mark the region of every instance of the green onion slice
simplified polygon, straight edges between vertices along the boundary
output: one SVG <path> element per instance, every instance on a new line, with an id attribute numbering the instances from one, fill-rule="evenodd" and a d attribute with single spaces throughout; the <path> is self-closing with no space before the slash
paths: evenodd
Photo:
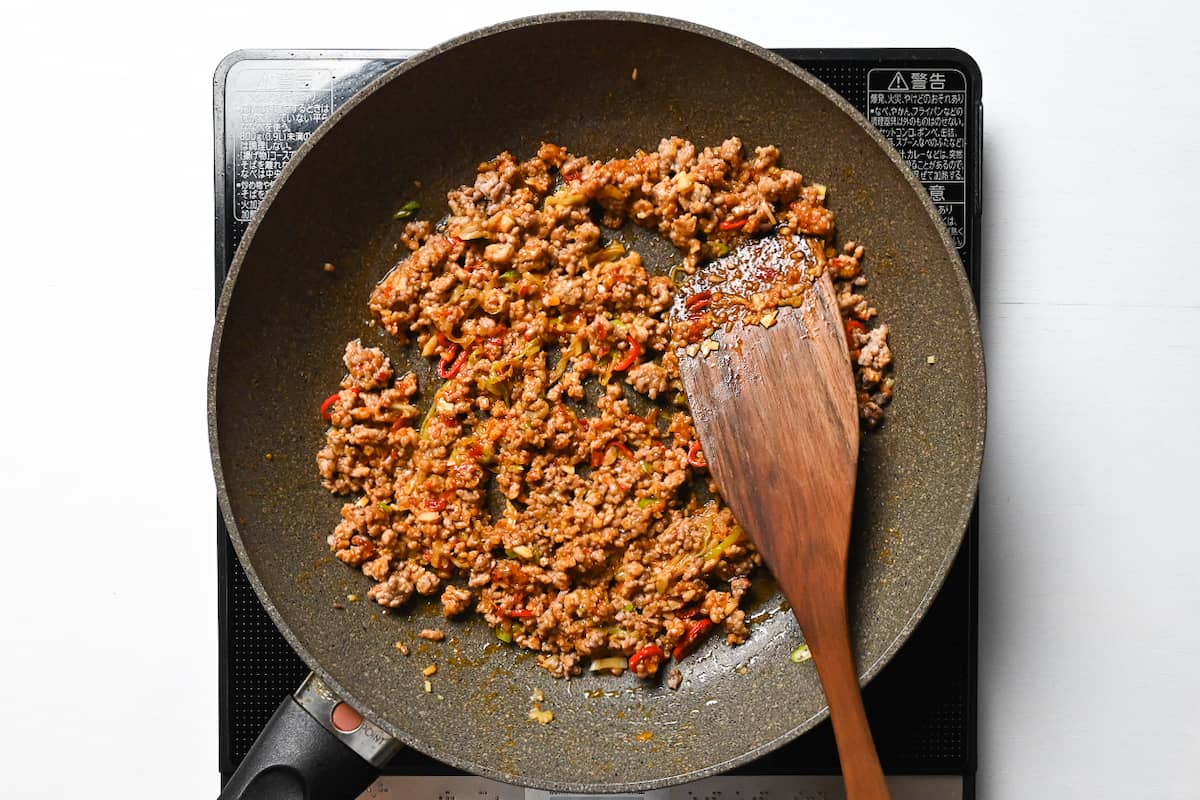
<path id="1" fill-rule="evenodd" d="M 417 201 L 413 200 L 406 203 L 393 215 L 393 219 L 400 220 L 406 219 L 412 217 L 421 207 Z"/>

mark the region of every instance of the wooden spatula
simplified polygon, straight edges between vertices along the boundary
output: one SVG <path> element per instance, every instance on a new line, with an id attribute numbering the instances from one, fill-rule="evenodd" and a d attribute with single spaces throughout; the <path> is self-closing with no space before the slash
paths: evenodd
<path id="1" fill-rule="evenodd" d="M 679 351 L 682 378 L 703 452 L 723 498 L 754 541 L 789 602 L 807 640 L 828 700 L 849 799 L 864 800 L 890 797 L 863 707 L 850 641 L 846 600 L 846 573 L 859 444 L 859 426 L 855 390 L 843 324 L 829 276 L 801 285 L 803 305 L 763 312 L 752 296 L 804 268 L 810 273 L 820 268 L 819 248 L 807 248 L 803 241 L 781 236 L 749 241 L 705 269 L 687 288 L 674 310 L 674 325 L 690 325 L 694 340 L 702 309 L 716 314 L 721 300 L 728 313 L 713 335 Z"/>

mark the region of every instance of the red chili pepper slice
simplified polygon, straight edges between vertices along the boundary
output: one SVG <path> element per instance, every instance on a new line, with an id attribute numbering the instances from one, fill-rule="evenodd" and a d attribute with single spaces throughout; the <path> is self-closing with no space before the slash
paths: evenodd
<path id="1" fill-rule="evenodd" d="M 741 218 L 727 219 L 721 222 L 718 226 L 719 229 L 723 231 L 729 231 L 741 228 L 748 222 L 748 217 L 739 217 Z"/>
<path id="2" fill-rule="evenodd" d="M 689 317 L 695 318 L 700 315 L 703 311 L 711 306 L 713 294 L 710 290 L 705 290 L 697 293 L 688 298 L 685 304 L 685 309 Z"/>
<path id="3" fill-rule="evenodd" d="M 649 660 L 648 666 L 649 668 L 648 672 L 651 676 L 656 673 L 659 666 L 659 662 L 665 658 L 665 652 L 658 644 L 651 644 L 642 648 L 629 658 L 628 666 L 631 671 L 636 671 L 638 666 L 641 662 Z"/>
<path id="4" fill-rule="evenodd" d="M 705 618 L 696 621 L 689 626 L 683 638 L 673 651 L 673 656 L 676 661 L 680 661 L 692 652 L 714 626 L 714 623 L 709 619 Z"/>
<path id="5" fill-rule="evenodd" d="M 443 493 L 443 495 L 426 498 L 423 503 L 426 508 L 431 511 L 439 512 L 445 509 L 448 503 L 448 499 Z"/>
<path id="6" fill-rule="evenodd" d="M 631 460 L 635 457 L 633 452 L 622 440 L 616 440 L 611 444 L 619 449 Z"/>
<path id="7" fill-rule="evenodd" d="M 320 413 L 323 419 L 330 422 L 332 418 L 331 408 L 335 402 L 340 398 L 340 391 L 328 397 L 322 404 L 320 408 Z"/>
<path id="8" fill-rule="evenodd" d="M 452 364 L 445 354 L 439 363 L 438 370 L 439 377 L 447 380 L 452 379 L 459 373 L 466 362 L 470 351 L 460 348 Z"/>
<path id="9" fill-rule="evenodd" d="M 535 612 L 531 610 L 522 608 L 506 611 L 507 616 L 519 619 L 525 619 L 532 618 L 536 616 Z"/>
<path id="10" fill-rule="evenodd" d="M 688 464 L 696 468 L 707 468 L 708 464 L 704 456 L 700 442 L 695 439 L 689 448 L 686 458 Z"/>
<path id="11" fill-rule="evenodd" d="M 605 452 L 604 450 L 596 450 L 591 453 L 590 462 L 591 469 L 596 469 L 601 466 Z"/>
<path id="12" fill-rule="evenodd" d="M 846 334 L 847 344 L 852 351 L 856 346 L 854 339 L 853 332 L 865 333 L 867 330 L 867 326 L 859 320 L 849 319 L 844 324 Z"/>
<path id="13" fill-rule="evenodd" d="M 643 349 L 640 343 L 630 335 L 626 337 L 630 346 L 626 355 L 621 362 L 613 367 L 614 372 L 625 371 L 634 365 L 642 355 Z"/>

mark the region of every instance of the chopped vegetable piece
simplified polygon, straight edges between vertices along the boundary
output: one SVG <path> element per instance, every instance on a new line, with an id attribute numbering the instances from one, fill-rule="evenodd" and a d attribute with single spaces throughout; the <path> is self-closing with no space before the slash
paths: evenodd
<path id="1" fill-rule="evenodd" d="M 566 348 L 561 354 L 558 362 L 550 375 L 550 382 L 556 382 L 562 377 L 569 365 L 571 359 L 580 355 L 583 350 L 584 343 L 582 338 L 575 338 L 569 348 Z"/>
<path id="2" fill-rule="evenodd" d="M 796 648 L 790 655 L 790 660 L 794 663 L 801 663 L 810 660 L 812 656 L 809 646 L 806 643 Z"/>
<path id="3" fill-rule="evenodd" d="M 626 337 L 630 346 L 625 357 L 617 364 L 613 368 L 614 373 L 627 370 L 635 364 L 643 353 L 643 349 L 640 343 L 630 335 Z"/>
<path id="4" fill-rule="evenodd" d="M 645 509 L 657 503 L 660 500 L 654 496 L 648 496 L 638 500 L 637 505 L 639 509 Z"/>
<path id="5" fill-rule="evenodd" d="M 712 290 L 705 290 L 691 295 L 685 302 L 685 308 L 689 311 L 705 307 L 711 303 L 712 294 Z"/>
<path id="6" fill-rule="evenodd" d="M 644 647 L 629 658 L 628 667 L 641 675 L 637 667 L 645 662 L 645 676 L 656 674 L 660 664 L 665 657 L 665 651 L 658 644 L 652 644 Z"/>
<path id="7" fill-rule="evenodd" d="M 728 231 L 740 229 L 744 227 L 748 221 L 748 217 L 738 217 L 740 218 L 727 219 L 721 222 L 718 227 L 723 231 Z"/>
<path id="8" fill-rule="evenodd" d="M 393 216 L 393 219 L 398 220 L 408 219 L 413 216 L 416 212 L 420 210 L 420 205 L 416 200 L 405 203 Z"/>
<path id="9" fill-rule="evenodd" d="M 626 249 L 622 243 L 618 241 L 614 241 L 604 248 L 587 256 L 586 260 L 589 266 L 603 262 L 616 260 L 626 253 Z"/>
<path id="10" fill-rule="evenodd" d="M 641 464 L 642 471 L 648 476 L 652 476 L 654 473 L 654 469 L 652 464 L 647 461 L 643 461 Z"/>
<path id="11" fill-rule="evenodd" d="M 735 526 L 733 531 L 724 539 L 715 545 L 703 555 L 706 561 L 720 558 L 726 549 L 741 539 L 744 533 L 744 529 L 739 526 Z"/>
<path id="12" fill-rule="evenodd" d="M 538 353 L 541 349 L 541 342 L 536 340 L 535 340 L 528 343 L 519 356 L 521 360 L 528 360 Z"/>
<path id="13" fill-rule="evenodd" d="M 700 441 L 694 440 L 689 448 L 686 458 L 688 464 L 695 468 L 708 468 L 707 460 L 704 457 Z"/>
<path id="14" fill-rule="evenodd" d="M 503 280 L 510 281 L 514 281 L 519 279 L 520 273 L 516 270 L 510 270 L 501 274 L 500 276 Z"/>
<path id="15" fill-rule="evenodd" d="M 673 656 L 676 661 L 680 661 L 692 652 L 715 625 L 710 619 L 702 618 L 690 624 L 683 638 L 673 651 Z"/>
<path id="16" fill-rule="evenodd" d="M 516 609 L 513 609 L 506 612 L 508 616 L 515 618 L 522 619 L 534 618 L 536 615 L 534 611 L 523 608 Z"/>
<path id="17" fill-rule="evenodd" d="M 320 413 L 323 419 L 330 422 L 332 418 L 331 409 L 332 405 L 340 398 L 340 392 L 336 392 L 325 400 L 320 407 Z"/>
<path id="18" fill-rule="evenodd" d="M 593 660 L 588 669 L 593 672 L 613 669 L 626 669 L 629 665 L 628 659 L 624 656 L 613 656 Z"/>
<path id="19" fill-rule="evenodd" d="M 469 351 L 462 347 L 451 364 L 444 354 L 439 364 L 438 369 L 439 377 L 448 380 L 452 379 L 457 376 L 468 359 Z"/>
<path id="20" fill-rule="evenodd" d="M 530 719 L 541 724 L 548 724 L 554 720 L 554 711 L 544 710 L 536 705 L 527 713 Z"/>
<path id="21" fill-rule="evenodd" d="M 498 627 L 494 630 L 498 639 L 506 643 L 511 643 L 513 639 L 512 633 L 502 627 Z"/>
<path id="22" fill-rule="evenodd" d="M 611 446 L 618 448 L 627 457 L 632 460 L 635 457 L 633 451 L 622 440 L 615 440 Z"/>

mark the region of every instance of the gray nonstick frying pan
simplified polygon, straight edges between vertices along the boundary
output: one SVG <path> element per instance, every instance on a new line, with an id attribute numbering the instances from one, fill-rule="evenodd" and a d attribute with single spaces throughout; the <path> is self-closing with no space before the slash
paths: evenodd
<path id="1" fill-rule="evenodd" d="M 986 427 L 983 358 L 975 309 L 961 264 L 925 193 L 890 146 L 844 100 L 796 66 L 746 41 L 687 23 L 632 14 L 591 12 L 527 18 L 468 34 L 404 62 L 339 109 L 291 160 L 241 242 L 219 305 L 210 366 L 209 405 L 210 441 L 220 502 L 238 557 L 275 623 L 314 673 L 303 689 L 283 704 L 222 797 L 355 797 L 397 746 L 413 747 L 456 767 L 490 778 L 559 792 L 628 792 L 663 787 L 723 772 L 793 740 L 828 713 L 815 669 L 788 659 L 803 637 L 768 576 L 756 581 L 751 640 L 735 648 L 713 639 L 688 659 L 679 691 L 627 675 L 554 680 L 526 653 L 501 645 L 480 618 L 444 621 L 438 603 L 418 600 L 388 615 L 371 602 L 346 603 L 347 594 L 365 596 L 371 580 L 332 557 L 326 543 L 342 501 L 322 488 L 314 461 L 325 430 L 318 408 L 342 378 L 341 350 L 356 336 L 386 349 L 399 375 L 412 368 L 429 387 L 432 363 L 366 326 L 369 291 L 397 260 L 395 210 L 414 198 L 428 219 L 446 213 L 445 191 L 472 180 L 476 164 L 506 149 L 525 159 L 545 140 L 593 157 L 624 156 L 676 134 L 706 146 L 737 134 L 747 145 L 778 144 L 788 166 L 827 186 L 841 236 L 866 243 L 871 297 L 891 327 L 897 387 L 884 427 L 863 437 L 849 588 L 856 656 L 861 680 L 869 681 L 900 648 L 936 594 L 962 540 L 975 495 Z M 555 720 L 544 726 L 528 719 L 531 691 L 540 689 Z M 424 627 L 442 627 L 449 639 L 434 646 L 415 637 Z M 437 661 L 434 691 L 424 692 L 422 668 Z M 405 640 L 418 650 L 407 659 L 393 645 Z"/>

